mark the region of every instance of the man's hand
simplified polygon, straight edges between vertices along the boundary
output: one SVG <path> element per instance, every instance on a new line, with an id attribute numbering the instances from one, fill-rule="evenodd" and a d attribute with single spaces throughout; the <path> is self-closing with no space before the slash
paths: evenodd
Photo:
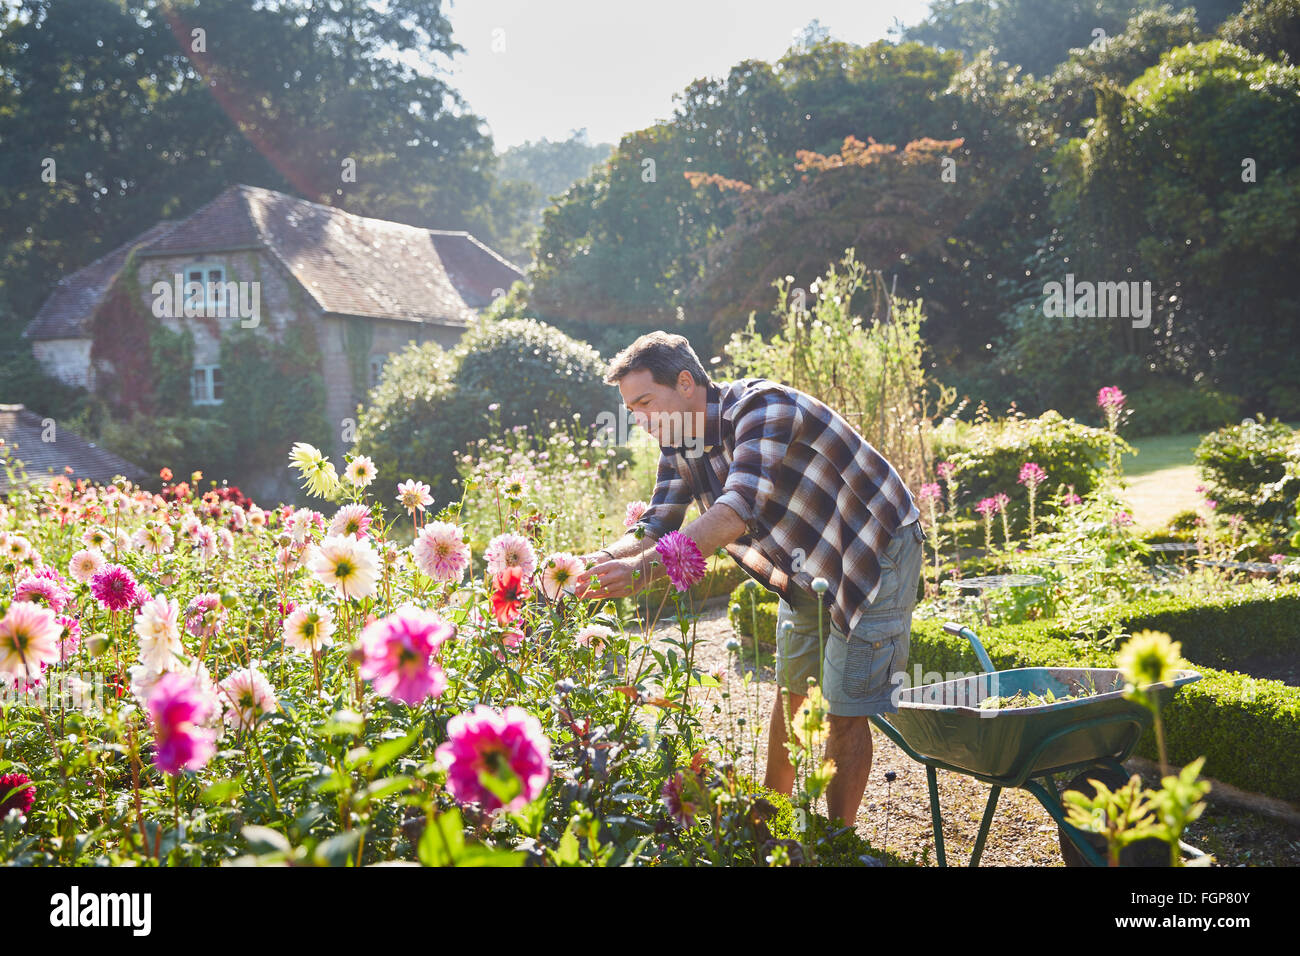
<path id="1" fill-rule="evenodd" d="M 636 592 L 637 586 L 645 587 L 645 571 L 640 578 L 634 579 L 633 573 L 645 562 L 639 557 L 624 559 L 605 559 L 575 578 L 574 590 L 577 597 L 588 600 L 605 600 L 629 596 Z"/>

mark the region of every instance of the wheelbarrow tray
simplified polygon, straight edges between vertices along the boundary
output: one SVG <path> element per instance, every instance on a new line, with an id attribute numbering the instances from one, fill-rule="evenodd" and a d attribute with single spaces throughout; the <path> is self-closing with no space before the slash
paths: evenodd
<path id="1" fill-rule="evenodd" d="M 981 777 L 1026 779 L 1109 757 L 1125 758 L 1143 728 L 1151 722 L 1150 712 L 1138 702 L 1124 698 L 1124 679 L 1117 669 L 1036 667 L 984 673 L 962 679 L 910 688 L 900 693 L 897 712 L 879 715 L 918 756 Z M 1020 692 L 1069 698 L 1038 706 L 981 709 L 977 704 L 990 696 L 1010 697 Z M 1177 688 L 1202 676 L 1192 670 L 1179 670 L 1172 684 L 1159 687 L 1162 706 Z M 1096 688 L 1097 694 L 1074 696 L 1083 688 Z M 1083 725 L 1073 732 L 1068 729 L 1075 724 Z"/>

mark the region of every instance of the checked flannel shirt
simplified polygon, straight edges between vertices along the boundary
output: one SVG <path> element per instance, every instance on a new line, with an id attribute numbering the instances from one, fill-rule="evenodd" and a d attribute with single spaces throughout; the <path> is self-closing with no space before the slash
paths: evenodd
<path id="1" fill-rule="evenodd" d="M 847 635 L 877 595 L 881 573 L 878 559 L 900 528 L 919 518 L 919 509 L 898 473 L 848 422 L 819 400 L 798 390 L 762 378 L 708 384 L 702 440 L 679 447 L 662 446 L 653 498 L 638 523 L 655 539 L 680 528 L 692 497 L 702 513 L 719 501 L 745 520 L 748 531 L 725 548 L 747 574 L 785 598 L 794 584 L 810 591 L 813 578 L 824 577 L 831 585 L 823 597 L 835 628 Z"/>

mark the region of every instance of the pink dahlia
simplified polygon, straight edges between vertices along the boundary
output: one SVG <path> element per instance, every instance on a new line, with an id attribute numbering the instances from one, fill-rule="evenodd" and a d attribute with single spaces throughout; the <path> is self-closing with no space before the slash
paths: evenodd
<path id="1" fill-rule="evenodd" d="M 22 773 L 9 773 L 0 775 L 0 820 L 4 819 L 12 809 L 16 809 L 23 815 L 28 814 L 34 802 L 35 790 L 34 785 L 29 777 Z"/>
<path id="2" fill-rule="evenodd" d="M 372 681 L 377 693 L 413 706 L 431 696 L 437 698 L 446 688 L 446 677 L 435 659 L 441 643 L 453 635 L 454 628 L 435 614 L 406 604 L 391 614 L 368 625 L 362 633 L 359 642 L 364 658 L 359 670 L 361 677 Z"/>
<path id="3" fill-rule="evenodd" d="M 412 515 L 417 511 L 423 512 L 427 506 L 433 503 L 433 499 L 430 493 L 430 486 L 422 482 L 411 479 L 397 485 L 398 494 L 397 499 Z"/>
<path id="4" fill-rule="evenodd" d="M 625 528 L 631 528 L 636 525 L 649 507 L 647 502 L 643 501 L 635 501 L 627 504 L 624 522 Z"/>
<path id="5" fill-rule="evenodd" d="M 585 627 L 577 632 L 574 639 L 577 644 L 589 647 L 596 653 L 602 652 L 607 643 L 614 637 L 614 633 L 608 626 L 593 624 Z"/>
<path id="6" fill-rule="evenodd" d="M 121 611 L 132 604 L 136 596 L 136 581 L 127 569 L 117 564 L 108 564 L 91 579 L 92 594 L 99 603 L 110 611 Z"/>
<path id="7" fill-rule="evenodd" d="M 69 575 L 75 580 L 81 583 L 88 583 L 104 566 L 105 560 L 101 552 L 94 548 L 80 549 L 74 553 L 69 563 Z"/>
<path id="8" fill-rule="evenodd" d="M 447 770 L 447 789 L 461 803 L 477 803 L 490 812 L 504 806 L 508 810 L 518 810 L 541 794 L 550 777 L 549 760 L 550 744 L 537 718 L 516 706 L 509 706 L 502 713 L 479 703 L 472 712 L 454 716 L 448 723 L 448 741 L 437 747 L 436 760 Z"/>
<path id="9" fill-rule="evenodd" d="M 336 512 L 329 529 L 330 535 L 350 536 L 360 539 L 368 537 L 368 530 L 371 523 L 371 516 L 367 507 L 360 504 L 350 504 L 342 507 Z"/>
<path id="10" fill-rule="evenodd" d="M 550 600 L 558 600 L 563 588 L 571 586 L 575 578 L 586 569 L 581 559 L 568 552 L 561 552 L 549 556 L 544 565 L 541 586 L 543 591 Z"/>
<path id="11" fill-rule="evenodd" d="M 273 712 L 278 709 L 278 701 L 272 686 L 265 676 L 254 666 L 239 669 L 218 684 L 220 696 L 224 705 L 224 718 L 226 723 L 242 730 L 254 728 L 261 714 Z"/>
<path id="12" fill-rule="evenodd" d="M 153 683 L 146 703 L 154 728 L 156 744 L 154 763 L 163 772 L 176 775 L 183 769 L 197 770 L 205 766 L 215 752 L 216 732 L 202 726 L 212 715 L 212 700 L 200 691 L 198 679 L 188 674 L 168 670 Z"/>
<path id="13" fill-rule="evenodd" d="M 673 820 L 681 827 L 688 827 L 692 825 L 702 806 L 699 782 L 697 775 L 679 771 L 666 781 L 661 792 L 663 802 Z"/>
<path id="14" fill-rule="evenodd" d="M 414 559 L 418 568 L 433 580 L 459 582 L 462 578 L 470 559 L 470 549 L 463 539 L 463 530 L 456 525 L 444 522 L 431 522 L 422 528 L 413 546 Z"/>
<path id="15" fill-rule="evenodd" d="M 185 628 L 195 637 L 212 637 L 227 618 L 227 612 L 221 602 L 220 595 L 214 592 L 206 592 L 196 596 L 188 603 L 185 613 Z"/>
<path id="16" fill-rule="evenodd" d="M 328 606 L 319 604 L 305 604 L 294 607 L 284 621 L 283 630 L 283 637 L 286 644 L 296 650 L 306 654 L 314 654 L 322 648 L 333 644 L 332 637 L 335 627 L 333 615 Z"/>
<path id="17" fill-rule="evenodd" d="M 519 535 L 511 533 L 504 533 L 493 538 L 489 543 L 485 552 L 486 567 L 490 574 L 497 575 L 511 567 L 518 567 L 524 579 L 530 578 L 537 567 L 537 559 L 533 547 L 527 539 Z"/>
<path id="18" fill-rule="evenodd" d="M 56 620 L 61 628 L 60 644 L 59 648 L 61 659 L 65 661 L 75 653 L 80 645 L 80 638 L 81 628 L 80 623 L 77 619 L 66 616 L 58 616 Z"/>
<path id="19" fill-rule="evenodd" d="M 134 547 L 149 554 L 158 555 L 171 551 L 174 545 L 174 534 L 167 525 L 151 521 L 137 531 L 131 540 Z"/>
<path id="20" fill-rule="evenodd" d="M 705 559 L 693 539 L 679 531 L 672 531 L 657 541 L 655 551 L 660 555 L 671 582 L 678 592 L 684 592 L 703 579 L 706 569 Z"/>
<path id="21" fill-rule="evenodd" d="M 19 580 L 14 593 L 14 599 L 42 604 L 57 613 L 63 610 L 71 595 L 56 578 L 43 574 L 29 574 Z"/>
<path id="22" fill-rule="evenodd" d="M 26 680 L 38 679 L 43 667 L 60 660 L 58 642 L 62 634 L 62 628 L 52 610 L 30 602 L 15 600 L 9 606 L 4 618 L 0 620 L 0 673 Z"/>

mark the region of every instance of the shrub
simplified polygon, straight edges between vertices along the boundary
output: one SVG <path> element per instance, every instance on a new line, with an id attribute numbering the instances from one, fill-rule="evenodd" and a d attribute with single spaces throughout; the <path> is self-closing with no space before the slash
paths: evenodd
<path id="1" fill-rule="evenodd" d="M 453 453 L 490 434 L 489 405 L 498 404 L 494 414 L 500 427 L 540 427 L 579 411 L 586 415 L 613 405 L 610 388 L 603 384 L 604 363 L 594 349 L 534 320 L 506 320 L 478 325 L 449 353 L 432 343 L 407 348 L 389 361 L 379 384 L 371 391 L 359 419 L 358 453 L 371 456 L 381 470 L 399 482 L 413 477 L 431 484 L 435 498 L 442 502 L 459 497 L 456 462 Z"/>
<path id="2" fill-rule="evenodd" d="M 1097 483 L 1105 468 L 1110 438 L 1108 430 L 1086 426 L 1050 410 L 1035 418 L 1010 418 L 978 423 L 959 430 L 940 429 L 935 435 L 935 461 L 947 460 L 953 465 L 960 490 L 959 511 L 968 514 L 979 499 L 1001 492 L 1008 494 L 1013 503 L 1022 502 L 1012 513 L 1018 518 L 1027 511 L 1027 490 L 1017 482 L 1024 462 L 1035 462 L 1047 472 L 1047 483 L 1039 493 L 1040 506 L 1047 496 L 1045 492 L 1063 485 L 1073 485 L 1077 495 L 1086 496 Z M 1120 452 L 1132 452 L 1131 446 L 1117 437 L 1116 446 Z"/>
<path id="3" fill-rule="evenodd" d="M 1287 461 L 1300 462 L 1300 439 L 1292 428 L 1276 420 L 1266 422 L 1261 418 L 1222 428 L 1204 437 L 1195 451 L 1196 460 L 1203 476 L 1210 485 L 1210 496 L 1218 502 L 1218 510 L 1223 513 L 1240 514 L 1260 523 L 1285 527 L 1287 516 L 1294 513 L 1300 488 L 1300 480 L 1286 477 Z"/>
<path id="4" fill-rule="evenodd" d="M 1161 434 L 1181 434 L 1219 428 L 1239 419 L 1241 399 L 1213 388 L 1161 379 L 1132 389 L 1128 395 L 1130 404 L 1142 409 L 1142 414 L 1134 418 L 1128 433 L 1133 437 Z"/>

